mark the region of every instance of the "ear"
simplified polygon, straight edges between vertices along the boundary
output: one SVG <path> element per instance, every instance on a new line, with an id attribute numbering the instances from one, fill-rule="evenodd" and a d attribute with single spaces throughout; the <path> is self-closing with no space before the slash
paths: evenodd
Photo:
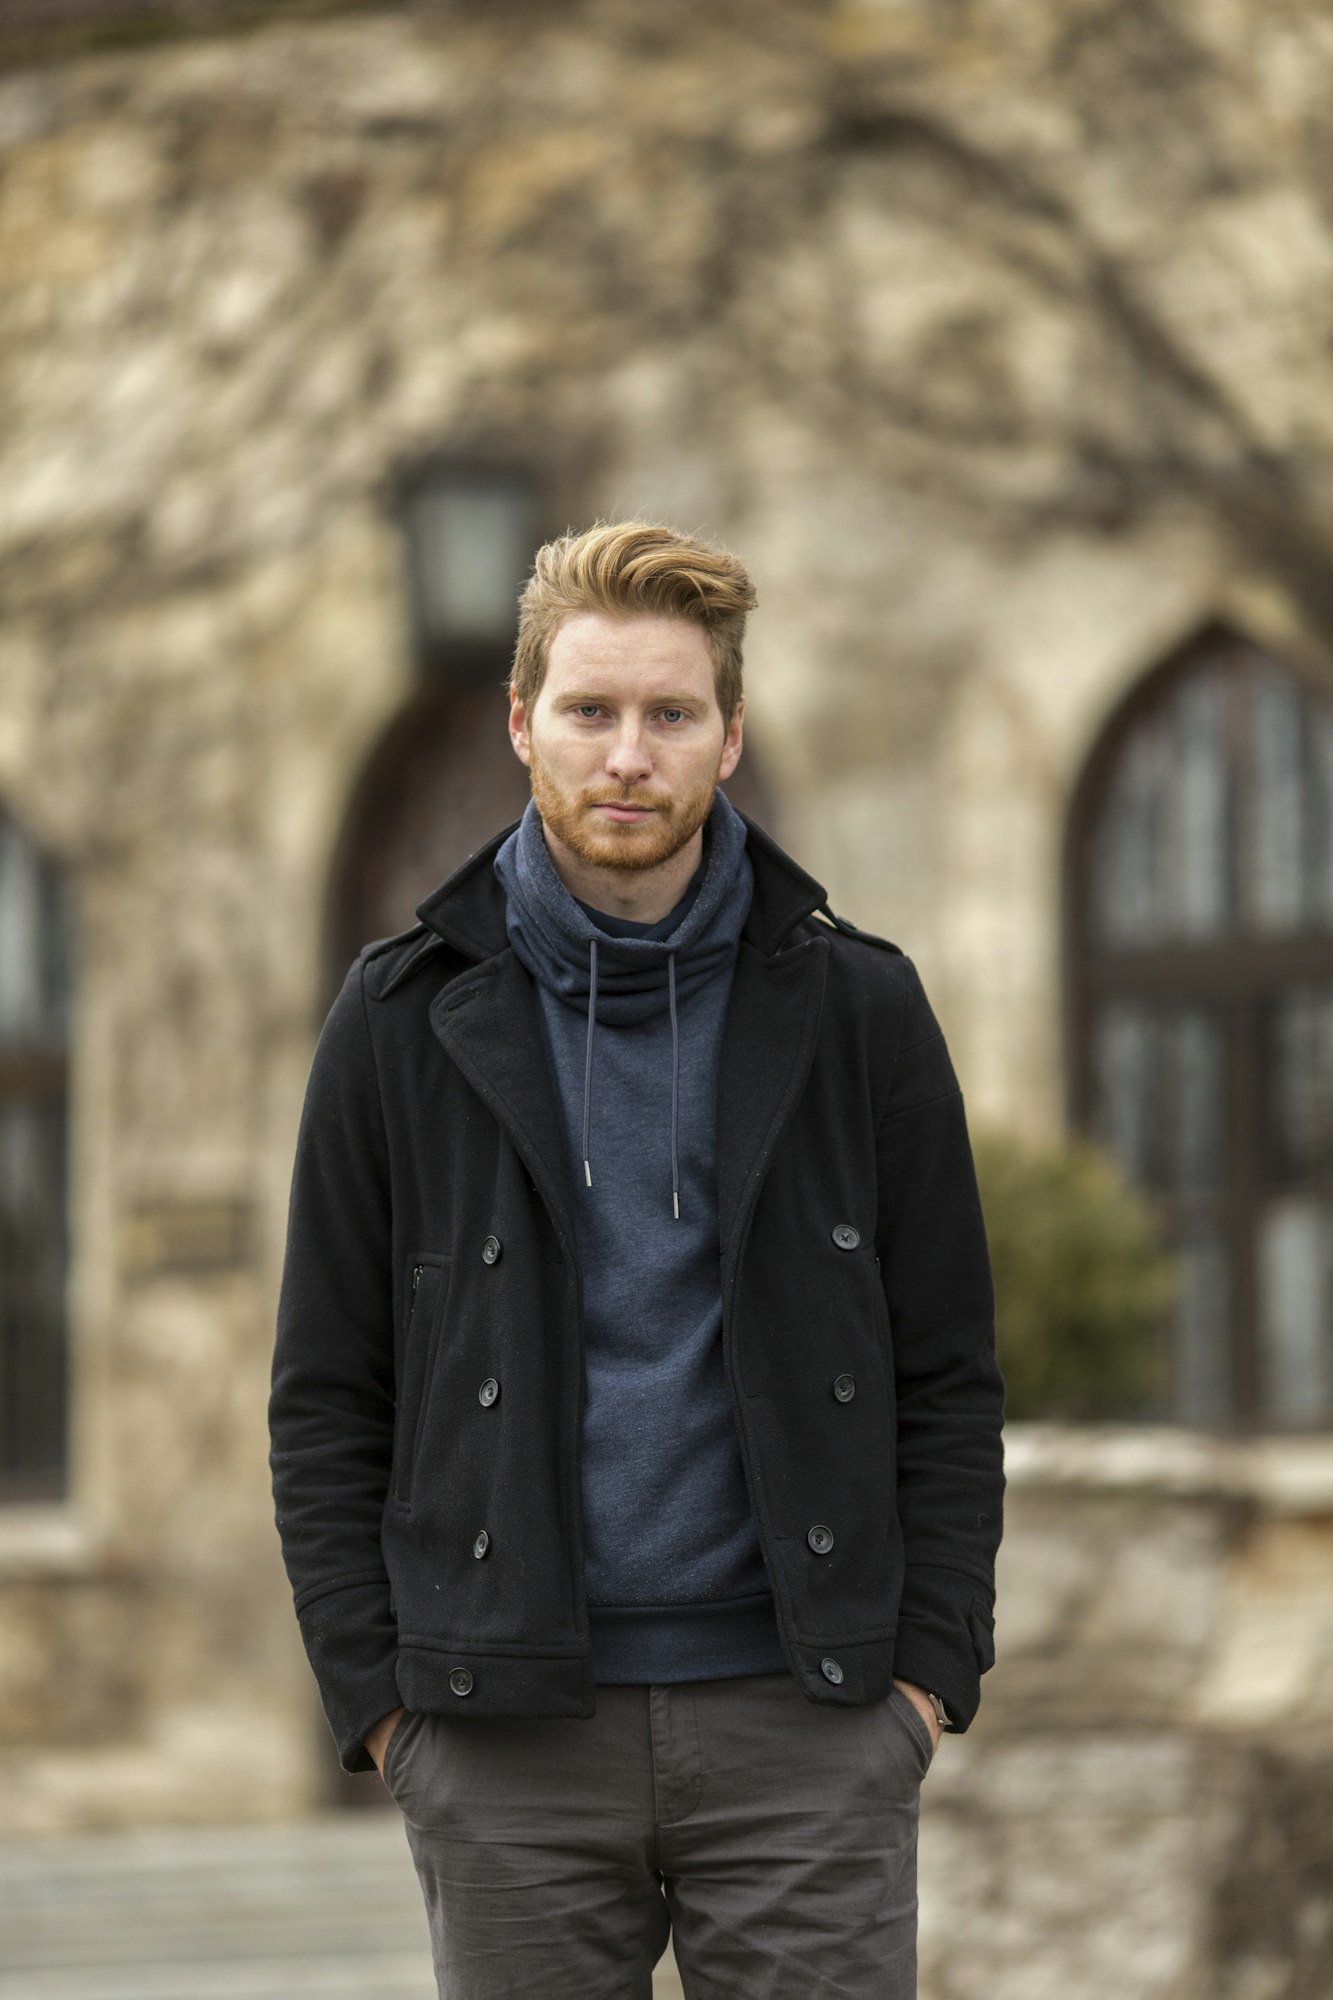
<path id="1" fill-rule="evenodd" d="M 717 781 L 723 782 L 732 775 L 740 759 L 742 750 L 744 697 L 739 702 L 727 726 Z"/>
<path id="2" fill-rule="evenodd" d="M 516 692 L 511 691 L 509 697 L 510 705 L 508 726 L 511 743 L 516 755 L 525 766 L 531 766 L 531 752 L 528 732 L 527 711 L 524 703 Z"/>

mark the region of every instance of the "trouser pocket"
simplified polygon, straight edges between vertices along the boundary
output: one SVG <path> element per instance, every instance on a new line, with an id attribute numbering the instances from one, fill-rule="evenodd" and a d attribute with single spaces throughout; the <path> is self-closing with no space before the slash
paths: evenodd
<path id="1" fill-rule="evenodd" d="M 419 1733 L 419 1726 L 425 1718 L 421 1712 L 407 1710 L 400 1719 L 389 1739 L 382 1760 L 383 1783 L 397 1801 L 397 1786 L 403 1763 L 413 1737 Z"/>
<path id="2" fill-rule="evenodd" d="M 921 1759 L 921 1770 L 923 1777 L 933 1761 L 935 1747 L 930 1730 L 914 1703 L 901 1689 L 893 1686 L 887 1699 L 915 1744 Z"/>

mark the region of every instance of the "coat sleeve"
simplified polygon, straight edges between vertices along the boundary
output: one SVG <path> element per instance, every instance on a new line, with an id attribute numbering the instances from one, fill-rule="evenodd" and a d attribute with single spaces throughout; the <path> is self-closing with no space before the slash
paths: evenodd
<path id="1" fill-rule="evenodd" d="M 306 1093 L 296 1152 L 269 1407 L 272 1477 L 278 1530 L 303 1638 L 343 1766 L 348 1772 L 373 1768 L 363 1740 L 376 1721 L 401 1704 L 396 1681 L 396 1630 L 381 1549 L 381 1518 L 390 1480 L 394 1411 L 390 1190 L 386 1139 L 358 960 L 351 969 L 320 1036 Z"/>
<path id="2" fill-rule="evenodd" d="M 954 1727 L 966 1729 L 979 1707 L 979 1676 L 993 1664 L 994 1561 L 1001 1534 L 1004 1482 L 1002 1455 L 1003 1382 L 996 1362 L 994 1298 L 986 1237 L 961 1093 L 943 1037 L 911 960 L 903 958 L 906 998 L 890 1091 L 877 1131 L 878 1249 L 891 1329 L 897 1408 L 897 1504 L 905 1551 L 905 1576 L 895 1647 L 894 1673 L 940 1695 Z"/>

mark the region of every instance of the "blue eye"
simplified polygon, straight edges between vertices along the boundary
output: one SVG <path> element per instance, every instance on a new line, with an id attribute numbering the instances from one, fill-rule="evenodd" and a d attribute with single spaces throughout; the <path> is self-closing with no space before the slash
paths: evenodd
<path id="1" fill-rule="evenodd" d="M 675 719 L 683 718 L 685 712 L 677 708 L 662 711 L 663 719 L 669 722 Z"/>
<path id="2" fill-rule="evenodd" d="M 595 716 L 600 712 L 597 704 L 586 703 L 578 705 L 576 711 L 579 715 L 590 716 Z"/>

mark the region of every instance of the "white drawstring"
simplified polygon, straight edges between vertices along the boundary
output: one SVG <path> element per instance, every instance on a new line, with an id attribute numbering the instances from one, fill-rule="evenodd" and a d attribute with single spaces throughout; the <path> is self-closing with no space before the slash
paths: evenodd
<path id="1" fill-rule="evenodd" d="M 586 1186 L 591 1187 L 592 1182 L 589 1157 L 590 1147 L 591 1081 L 592 1076 L 593 1040 L 596 1012 L 597 982 L 597 942 L 594 937 L 590 942 L 590 986 L 586 1050 L 583 1134 L 583 1160 Z"/>
<path id="2" fill-rule="evenodd" d="M 680 1220 L 678 1140 L 679 1114 L 679 1034 L 676 993 L 675 954 L 673 950 L 668 957 L 668 998 L 672 1037 L 672 1086 L 670 1138 L 673 1218 Z M 591 1089 L 598 978 L 598 948 L 596 939 L 590 939 L 590 982 L 586 1046 L 583 1124 L 583 1161 L 586 1186 L 592 1187 L 590 1154 Z"/>
<path id="3" fill-rule="evenodd" d="M 668 991 L 672 1038 L 671 1154 L 673 1214 L 675 1219 L 680 1218 L 678 1155 L 679 1049 L 675 977 L 675 951 L 668 955 Z"/>

